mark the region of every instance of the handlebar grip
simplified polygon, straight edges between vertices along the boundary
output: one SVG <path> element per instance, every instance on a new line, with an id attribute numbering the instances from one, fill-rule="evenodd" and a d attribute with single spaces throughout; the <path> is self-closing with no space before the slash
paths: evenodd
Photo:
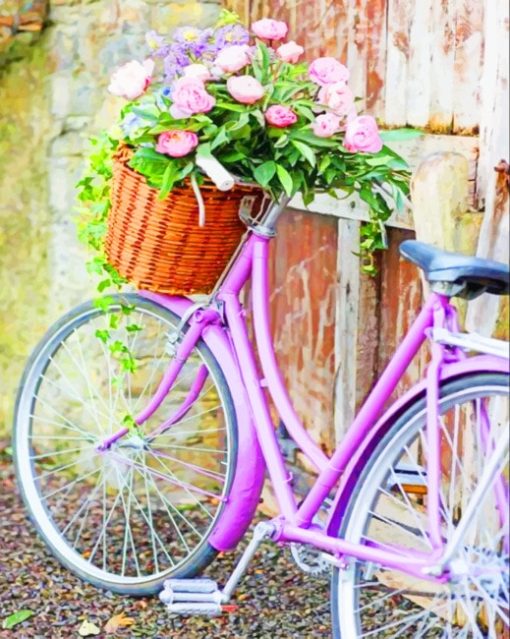
<path id="1" fill-rule="evenodd" d="M 201 170 L 209 177 L 219 190 L 224 191 L 231 190 L 235 184 L 235 179 L 223 166 L 219 161 L 212 157 L 197 156 L 196 163 Z"/>

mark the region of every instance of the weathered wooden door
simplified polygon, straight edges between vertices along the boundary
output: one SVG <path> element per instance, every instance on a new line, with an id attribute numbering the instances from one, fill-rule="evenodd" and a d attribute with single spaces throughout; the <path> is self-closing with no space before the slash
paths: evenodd
<path id="1" fill-rule="evenodd" d="M 362 108 L 375 116 L 383 127 L 414 126 L 424 134 L 412 141 L 395 145 L 414 167 L 430 153 L 449 151 L 462 153 L 470 162 L 470 210 L 454 224 L 451 247 L 475 253 L 481 225 L 480 252 L 505 258 L 502 236 L 508 219 L 508 194 L 502 177 L 498 179 L 492 167 L 502 158 L 508 159 L 508 4 L 502 0 L 422 0 L 415 2 L 403 0 L 227 0 L 227 6 L 238 12 L 245 23 L 267 16 L 288 21 L 291 37 L 304 46 L 309 60 L 321 55 L 333 55 L 349 66 L 353 91 L 363 99 Z M 273 324 L 278 354 L 297 407 L 311 433 L 330 451 L 416 314 L 421 301 L 421 289 L 416 269 L 399 258 L 398 244 L 414 234 L 412 214 L 392 218 L 388 228 L 388 250 L 378 257 L 379 272 L 375 278 L 361 274 L 357 252 L 360 227 L 367 213 L 358 202 L 339 202 L 320 195 L 307 211 L 297 197 L 280 223 L 280 233 L 273 247 Z M 493 300 L 491 314 L 484 316 L 486 333 L 494 329 L 500 301 Z M 419 371 L 418 361 L 406 382 Z M 480 325 L 474 308 L 469 315 Z M 435 205 L 431 196 L 431 216 Z"/>

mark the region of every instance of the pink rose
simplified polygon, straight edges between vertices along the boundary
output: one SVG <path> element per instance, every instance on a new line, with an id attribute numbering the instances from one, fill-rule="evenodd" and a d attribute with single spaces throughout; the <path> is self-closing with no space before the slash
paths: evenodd
<path id="1" fill-rule="evenodd" d="M 288 27 L 286 23 L 281 21 L 277 21 L 272 19 L 263 19 L 253 23 L 251 27 L 252 30 L 255 35 L 264 40 L 281 40 L 285 38 L 288 31 Z"/>
<path id="2" fill-rule="evenodd" d="M 247 45 L 231 45 L 222 49 L 216 58 L 214 65 L 220 69 L 225 73 L 234 73 L 242 69 L 251 63 L 250 47 Z"/>
<path id="3" fill-rule="evenodd" d="M 366 115 L 362 116 L 358 116 L 348 120 L 343 144 L 346 149 L 351 152 L 357 152 L 376 153 L 380 151 L 383 145 L 375 119 L 371 116 Z"/>
<path id="4" fill-rule="evenodd" d="M 173 117 L 177 119 L 189 117 L 195 114 L 209 112 L 215 105 L 216 101 L 214 97 L 207 92 L 203 82 L 197 78 L 184 76 L 176 81 L 173 86 L 171 97 L 173 103 L 170 108 L 170 112 Z"/>
<path id="5" fill-rule="evenodd" d="M 208 81 L 212 78 L 211 74 L 209 70 L 205 65 L 196 63 L 184 67 L 183 72 L 184 76 L 187 77 L 195 78 L 204 82 Z"/>
<path id="6" fill-rule="evenodd" d="M 354 96 L 352 92 L 345 82 L 338 82 L 331 84 L 327 84 L 320 89 L 318 96 L 318 100 L 321 104 L 326 106 L 337 115 L 341 116 L 345 116 L 351 111 L 354 104 Z"/>
<path id="7" fill-rule="evenodd" d="M 312 124 L 313 133 L 318 137 L 327 138 L 331 137 L 340 131 L 340 117 L 332 113 L 327 113 L 318 116 Z"/>
<path id="8" fill-rule="evenodd" d="M 280 45 L 277 49 L 276 52 L 277 55 L 282 61 L 292 63 L 296 63 L 300 57 L 304 52 L 304 48 L 293 41 Z"/>
<path id="9" fill-rule="evenodd" d="M 265 120 L 271 125 L 278 128 L 285 128 L 297 122 L 298 119 L 296 114 L 288 107 L 281 105 L 273 105 L 268 108 L 265 113 Z"/>
<path id="10" fill-rule="evenodd" d="M 334 83 L 343 82 L 347 82 L 349 78 L 349 72 L 346 67 L 334 58 L 330 57 L 320 57 L 310 64 L 309 71 L 309 76 L 312 81 L 321 86 Z"/>
<path id="11" fill-rule="evenodd" d="M 134 100 L 143 94 L 151 81 L 154 68 L 154 60 L 148 59 L 142 63 L 135 61 L 128 62 L 115 71 L 112 76 L 108 89 L 111 94 L 118 96 L 123 97 L 129 100 Z"/>
<path id="12" fill-rule="evenodd" d="M 187 155 L 197 147 L 198 143 L 198 136 L 193 132 L 182 130 L 169 130 L 159 135 L 156 148 L 156 152 L 176 158 L 182 157 Z"/>
<path id="13" fill-rule="evenodd" d="M 227 84 L 227 89 L 232 97 L 239 102 L 245 104 L 253 104 L 263 97 L 264 93 L 264 89 L 260 82 L 251 76 L 245 75 L 243 76 L 233 76 L 228 79 Z"/>

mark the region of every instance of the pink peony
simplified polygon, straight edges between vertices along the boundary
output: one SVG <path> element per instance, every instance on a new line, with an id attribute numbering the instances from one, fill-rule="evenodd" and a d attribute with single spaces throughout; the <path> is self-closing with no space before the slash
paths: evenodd
<path id="1" fill-rule="evenodd" d="M 245 75 L 241 76 L 233 76 L 228 79 L 227 84 L 227 89 L 232 97 L 239 102 L 245 104 L 253 104 L 263 97 L 264 93 L 264 89 L 258 80 L 251 76 Z"/>
<path id="2" fill-rule="evenodd" d="M 321 86 L 334 83 L 343 82 L 347 82 L 349 78 L 349 72 L 346 67 L 334 58 L 330 57 L 320 57 L 310 64 L 309 71 L 309 76 L 312 81 Z"/>
<path id="3" fill-rule="evenodd" d="M 274 40 L 278 41 L 283 39 L 286 37 L 288 30 L 288 25 L 284 22 L 266 18 L 255 22 L 252 24 L 251 29 L 256 36 L 264 40 Z"/>
<path id="4" fill-rule="evenodd" d="M 312 124 L 312 128 L 315 135 L 322 138 L 327 138 L 331 137 L 340 131 L 340 117 L 332 113 L 327 113 L 318 116 Z"/>
<path id="5" fill-rule="evenodd" d="M 209 112 L 215 105 L 216 101 L 214 97 L 207 92 L 203 82 L 197 78 L 184 76 L 176 81 L 173 86 L 171 97 L 173 103 L 170 108 L 170 112 L 173 117 L 178 119 L 189 117 L 195 114 Z"/>
<path id="6" fill-rule="evenodd" d="M 148 59 L 142 63 L 135 61 L 128 62 L 115 71 L 112 76 L 108 89 L 111 94 L 118 96 L 123 97 L 129 100 L 134 100 L 143 94 L 151 81 L 154 68 L 154 60 Z"/>
<path id="7" fill-rule="evenodd" d="M 265 119 L 270 125 L 279 128 L 285 128 L 292 125 L 297 122 L 297 115 L 290 108 L 283 105 L 273 105 L 268 108 L 265 113 Z"/>
<path id="8" fill-rule="evenodd" d="M 214 65 L 220 69 L 225 73 L 234 73 L 244 68 L 251 62 L 250 47 L 247 45 L 232 45 L 226 47 L 221 50 L 215 60 Z"/>
<path id="9" fill-rule="evenodd" d="M 276 52 L 277 55 L 282 61 L 292 63 L 296 63 L 300 57 L 304 52 L 304 48 L 293 41 L 280 45 L 277 49 Z"/>
<path id="10" fill-rule="evenodd" d="M 326 106 L 337 115 L 344 116 L 351 112 L 354 104 L 354 96 L 352 92 L 345 82 L 336 82 L 338 83 L 327 84 L 320 89 L 318 96 L 318 100 L 321 104 Z"/>
<path id="11" fill-rule="evenodd" d="M 358 116 L 348 120 L 343 144 L 346 149 L 351 152 L 357 152 L 376 153 L 380 151 L 383 145 L 375 119 L 371 116 L 366 115 L 362 116 Z"/>
<path id="12" fill-rule="evenodd" d="M 213 79 L 209 70 L 206 66 L 202 64 L 195 63 L 187 66 L 183 68 L 183 73 L 185 77 L 195 78 L 204 82 Z"/>
<path id="13" fill-rule="evenodd" d="M 187 155 L 197 147 L 198 143 L 198 136 L 193 132 L 182 130 L 169 130 L 159 135 L 156 148 L 156 152 L 176 158 L 182 157 Z"/>

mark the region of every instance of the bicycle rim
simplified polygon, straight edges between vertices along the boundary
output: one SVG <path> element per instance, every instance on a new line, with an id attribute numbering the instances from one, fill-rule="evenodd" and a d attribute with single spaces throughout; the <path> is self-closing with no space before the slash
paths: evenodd
<path id="1" fill-rule="evenodd" d="M 494 487 L 485 498 L 457 559 L 466 565 L 468 574 L 443 586 L 380 567 L 352 560 L 346 570 L 335 571 L 332 596 L 335 636 L 344 639 L 379 638 L 388 637 L 407 639 L 434 638 L 508 638 L 508 517 L 499 515 L 497 491 Z M 425 406 L 422 400 L 406 412 L 389 431 L 372 454 L 361 473 L 342 524 L 341 536 L 353 543 L 375 543 L 384 548 L 400 548 L 403 553 L 429 553 L 431 546 L 427 531 L 426 505 L 427 495 L 425 422 L 426 418 Z M 480 375 L 455 382 L 444 388 L 440 406 L 442 464 L 441 481 L 441 530 L 447 542 L 466 508 L 489 454 L 487 446 L 508 426 L 508 376 Z M 503 486 L 508 506 L 508 454 L 497 484 Z M 492 430 L 491 437 L 485 441 L 481 426 L 483 415 L 488 415 Z"/>

